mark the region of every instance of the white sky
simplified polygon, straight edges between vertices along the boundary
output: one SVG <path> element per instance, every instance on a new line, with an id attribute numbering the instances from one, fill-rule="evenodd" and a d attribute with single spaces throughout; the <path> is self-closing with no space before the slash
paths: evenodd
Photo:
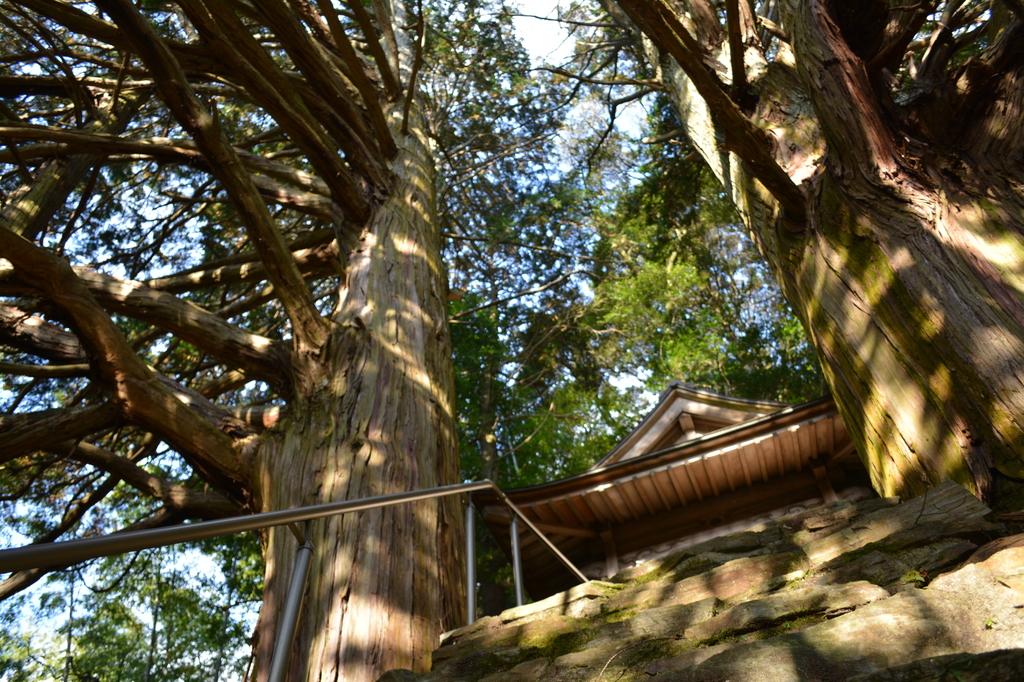
<path id="1" fill-rule="evenodd" d="M 563 62 L 572 54 L 573 40 L 568 35 L 564 27 L 554 21 L 548 21 L 527 17 L 514 17 L 513 22 L 519 38 L 530 55 L 534 66 Z M 517 4 L 519 13 L 548 17 L 554 19 L 558 16 L 560 3 L 552 4 L 550 0 L 518 0 Z"/>
<path id="2" fill-rule="evenodd" d="M 513 22 L 517 35 L 530 56 L 533 67 L 544 65 L 560 65 L 566 62 L 573 53 L 575 39 L 569 35 L 565 27 L 556 22 L 529 17 L 515 16 Z M 617 127 L 627 135 L 637 138 L 643 136 L 645 112 L 640 101 L 635 101 L 618 108 Z M 549 0 L 519 0 L 515 3 L 520 13 L 556 19 L 562 3 Z"/>

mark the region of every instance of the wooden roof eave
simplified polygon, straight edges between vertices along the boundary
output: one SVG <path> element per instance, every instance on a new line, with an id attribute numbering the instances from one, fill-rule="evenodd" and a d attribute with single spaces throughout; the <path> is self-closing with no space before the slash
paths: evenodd
<path id="1" fill-rule="evenodd" d="M 685 459 L 694 457 L 781 429 L 814 417 L 836 411 L 832 396 L 825 396 L 816 400 L 782 409 L 775 412 L 708 433 L 689 441 L 630 459 L 594 468 L 578 475 L 547 483 L 507 491 L 507 495 L 515 504 L 528 504 L 566 495 Z M 490 490 L 473 493 L 474 500 L 480 507 L 499 503 L 496 497 Z"/>

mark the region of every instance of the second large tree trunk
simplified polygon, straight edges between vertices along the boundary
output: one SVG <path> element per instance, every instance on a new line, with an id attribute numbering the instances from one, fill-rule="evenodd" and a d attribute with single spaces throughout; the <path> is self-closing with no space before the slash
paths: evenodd
<path id="1" fill-rule="evenodd" d="M 748 161 L 729 150 L 724 118 L 705 98 L 673 57 L 663 23 L 650 4 L 621 0 L 628 16 L 611 3 L 607 6 L 625 24 L 635 21 L 654 37 L 642 41 L 649 60 L 655 65 L 690 139 L 729 194 L 811 337 L 839 408 L 877 491 L 885 495 L 914 495 L 940 480 L 953 478 L 984 498 L 997 494 L 1002 476 L 1024 477 L 1024 186 L 1022 182 L 1024 71 L 1020 63 L 1023 31 L 1018 20 L 993 45 L 983 91 L 931 107 L 919 135 L 939 140 L 930 144 L 903 136 L 882 104 L 860 58 L 852 52 L 826 3 L 816 0 L 782 2 L 784 23 L 792 43 L 777 43 L 777 55 L 769 63 L 754 46 L 758 39 L 748 30 L 743 43 L 752 110 L 742 114 L 761 129 L 767 150 L 800 190 L 807 206 L 799 220 L 787 219 L 778 200 L 755 178 Z M 719 65 L 731 64 L 726 34 L 685 13 L 686 3 L 678 3 L 679 16 Z"/>
<path id="2" fill-rule="evenodd" d="M 453 378 L 445 306 L 446 278 L 439 260 L 439 237 L 435 221 L 433 165 L 426 141 L 415 132 L 399 138 L 400 152 L 393 166 L 397 181 L 388 199 L 377 208 L 356 249 L 348 255 L 343 293 L 334 317 L 335 329 L 318 365 L 324 373 L 306 378 L 308 396 L 293 406 L 284 422 L 265 436 L 258 453 L 260 504 L 267 510 L 417 489 L 457 482 L 458 471 L 452 409 Z M 462 570 L 457 551 L 461 534 L 461 499 L 450 498 L 337 517 L 312 523 L 308 531 L 315 551 L 291 658 L 288 680 L 372 680 L 393 667 L 425 671 L 442 629 L 461 621 Z M 266 549 L 266 587 L 258 635 L 257 670 L 266 675 L 274 632 L 297 545 L 291 532 L 284 528 L 271 531 Z"/>
<path id="3" fill-rule="evenodd" d="M 952 182 L 936 178 L 927 186 L 907 181 L 900 195 L 855 182 L 842 186 L 832 178 L 823 179 L 806 235 L 794 236 L 781 278 L 788 296 L 805 321 L 838 405 L 878 491 L 886 495 L 915 493 L 946 477 L 957 480 L 984 497 L 996 492 L 992 469 L 1019 477 L 1024 449 L 1024 308 L 1021 297 L 1022 197 L 996 172 Z M 985 183 L 989 189 L 987 197 L 978 189 Z"/>

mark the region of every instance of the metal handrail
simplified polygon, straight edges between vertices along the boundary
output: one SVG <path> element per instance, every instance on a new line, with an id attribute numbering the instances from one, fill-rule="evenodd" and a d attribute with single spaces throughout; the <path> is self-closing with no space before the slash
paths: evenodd
<path id="1" fill-rule="evenodd" d="M 386 507 L 467 493 L 467 622 L 472 623 L 475 617 L 475 544 L 473 534 L 471 493 L 490 489 L 513 514 L 511 526 L 511 542 L 517 606 L 522 604 L 523 596 L 517 520 L 521 520 L 582 583 L 588 579 L 507 496 L 496 484 L 487 479 L 480 481 L 272 511 L 153 529 L 120 532 L 103 536 L 58 542 L 34 544 L 0 550 L 0 573 L 40 568 L 58 568 L 90 559 L 253 530 L 305 522 L 340 514 Z M 306 537 L 300 542 L 293 574 L 278 627 L 269 679 L 273 682 L 283 680 L 290 644 L 296 623 L 313 548 Z"/>

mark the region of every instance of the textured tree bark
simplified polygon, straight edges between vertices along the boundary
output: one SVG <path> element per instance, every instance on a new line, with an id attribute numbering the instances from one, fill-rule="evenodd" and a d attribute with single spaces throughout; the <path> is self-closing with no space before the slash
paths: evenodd
<path id="1" fill-rule="evenodd" d="M 452 406 L 451 350 L 446 315 L 446 277 L 439 259 L 440 237 L 435 219 L 433 166 L 427 143 L 419 129 L 396 137 L 400 150 L 391 168 L 397 177 L 388 198 L 375 210 L 354 251 L 348 254 L 344 292 L 334 315 L 334 328 L 303 396 L 275 428 L 265 433 L 257 454 L 259 504 L 266 510 L 430 487 L 457 481 L 458 473 Z M 291 680 L 372 680 L 391 668 L 426 670 L 442 629 L 461 620 L 462 577 L 458 556 L 462 500 L 450 498 L 327 519 L 309 525 L 308 534 L 316 550 L 287 678 Z M 291 572 L 297 542 L 288 528 L 270 532 L 266 552 L 266 586 L 258 631 L 257 669 L 262 680 L 267 672 L 277 616 Z"/>
<path id="2" fill-rule="evenodd" d="M 856 53 L 824 1 L 782 2 L 783 25 L 792 44 L 779 43 L 776 57 L 768 62 L 751 35 L 743 39 L 747 84 L 757 95 L 748 119 L 771 135 L 773 160 L 803 192 L 805 215 L 795 224 L 786 202 L 731 140 L 737 134 L 668 49 L 671 38 L 657 35 L 650 3 L 622 0 L 609 10 L 645 33 L 644 50 L 665 83 L 692 142 L 730 195 L 811 337 L 840 410 L 878 492 L 910 496 L 945 478 L 955 479 L 983 498 L 995 495 L 999 474 L 1024 477 L 1024 195 L 1021 121 L 1024 99 L 1024 33 L 1019 22 L 1002 32 L 1000 44 L 966 68 L 956 89 L 904 113 L 913 125 L 897 126 L 866 65 L 871 55 Z M 724 67 L 731 63 L 728 41 L 720 36 L 709 42 L 708 59 Z M 682 26 L 700 26 L 681 9 L 677 15 Z"/>

